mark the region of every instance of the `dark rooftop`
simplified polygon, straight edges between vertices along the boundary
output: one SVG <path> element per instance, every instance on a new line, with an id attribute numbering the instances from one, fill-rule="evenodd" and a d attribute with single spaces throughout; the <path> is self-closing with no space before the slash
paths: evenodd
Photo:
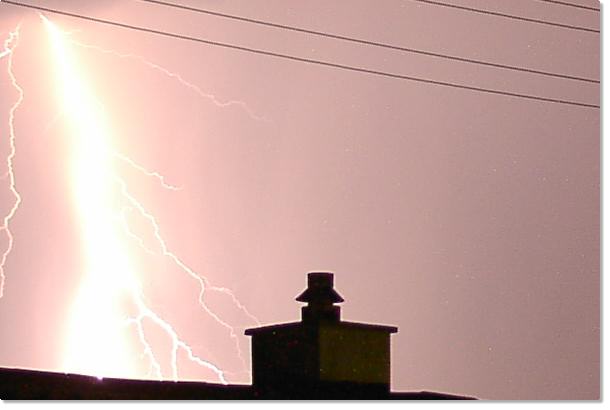
<path id="1" fill-rule="evenodd" d="M 384 325 L 341 321 L 339 304 L 345 300 L 333 289 L 333 274 L 322 272 L 308 273 L 307 288 L 296 300 L 308 304 L 302 308 L 302 321 L 265 326 L 246 330 L 245 334 L 253 337 L 252 360 L 253 385 L 225 385 L 210 383 L 114 379 L 34 370 L 0 368 L 0 400 L 70 400 L 75 399 L 98 400 L 213 400 L 276 399 L 407 400 L 462 400 L 471 398 L 441 393 L 427 392 L 392 392 L 390 388 L 390 334 L 398 332 L 397 327 Z"/>
<path id="2" fill-rule="evenodd" d="M 348 328 L 358 328 L 381 331 L 389 333 L 398 333 L 398 328 L 394 326 L 353 322 L 341 321 L 333 325 Z M 275 330 L 292 329 L 303 326 L 303 322 L 292 322 L 286 323 L 264 326 L 255 328 L 246 329 L 244 334 L 251 335 Z"/>
<path id="3" fill-rule="evenodd" d="M 251 385 L 227 385 L 199 382 L 184 382 L 133 380 L 106 378 L 100 379 L 90 376 L 34 370 L 0 368 L 0 399 L 7 401 L 14 400 L 22 401 L 29 400 L 233 400 L 282 399 L 345 399 L 377 400 L 381 399 L 392 400 L 467 400 L 472 398 L 441 393 L 427 392 L 391 392 L 383 397 L 368 397 L 358 393 L 358 385 L 339 386 L 334 395 L 313 396 L 311 392 L 305 391 L 296 396 L 270 397 L 260 396 Z"/>

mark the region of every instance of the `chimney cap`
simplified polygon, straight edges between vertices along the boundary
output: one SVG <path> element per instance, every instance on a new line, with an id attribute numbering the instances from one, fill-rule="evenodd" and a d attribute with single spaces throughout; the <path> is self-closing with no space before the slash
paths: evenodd
<path id="1" fill-rule="evenodd" d="M 308 275 L 308 288 L 296 298 L 297 301 L 310 303 L 313 302 L 318 302 L 334 304 L 343 302 L 344 300 L 333 288 L 333 274 L 326 272 L 310 272 Z"/>

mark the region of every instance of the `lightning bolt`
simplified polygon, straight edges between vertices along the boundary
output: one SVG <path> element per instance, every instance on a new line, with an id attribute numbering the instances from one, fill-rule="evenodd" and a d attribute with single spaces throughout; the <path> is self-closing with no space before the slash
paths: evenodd
<path id="1" fill-rule="evenodd" d="M 147 318 L 161 328 L 171 337 L 172 343 L 171 359 L 172 371 L 172 377 L 174 381 L 178 381 L 177 354 L 179 349 L 183 349 L 187 354 L 189 359 L 201 366 L 213 371 L 216 375 L 221 383 L 228 384 L 224 373 L 221 369 L 210 362 L 202 359 L 193 353 L 192 348 L 182 340 L 180 338 L 177 333 L 170 324 L 163 320 L 144 303 L 142 298 L 138 296 L 135 300 L 139 310 L 139 316 L 129 319 L 128 322 L 136 326 L 141 343 L 145 346 L 145 353 L 149 358 L 151 362 L 151 367 L 155 369 L 155 373 L 160 380 L 161 376 L 161 368 L 155 357 L 152 349 L 146 339 L 143 327 L 143 320 Z"/>
<path id="2" fill-rule="evenodd" d="M 140 283 L 130 266 L 128 258 L 115 229 L 116 224 L 126 237 L 137 242 L 144 251 L 150 254 L 158 254 L 168 258 L 199 285 L 198 301 L 202 310 L 228 331 L 244 368 L 246 363 L 239 345 L 236 329 L 210 308 L 205 301 L 206 292 L 216 292 L 225 296 L 251 321 L 259 325 L 258 319 L 247 310 L 230 289 L 212 285 L 206 277 L 197 273 L 171 251 L 161 234 L 161 229 L 155 217 L 129 192 L 127 183 L 109 165 L 114 161 L 121 161 L 146 176 L 156 179 L 163 188 L 174 192 L 183 188 L 168 183 L 161 173 L 152 171 L 109 147 L 97 112 L 103 107 L 99 103 L 87 98 L 84 88 L 70 63 L 65 45 L 69 42 L 79 46 L 124 58 L 135 59 L 173 79 L 219 107 L 240 106 L 253 120 L 266 121 L 263 117 L 257 115 L 243 102 L 234 100 L 222 101 L 186 80 L 180 75 L 134 54 L 127 54 L 69 40 L 50 20 L 40 14 L 52 42 L 63 87 L 62 94 L 65 106 L 60 115 L 68 117 L 75 127 L 75 149 L 77 153 L 75 180 L 79 206 L 85 228 L 84 241 L 89 243 L 90 271 L 85 277 L 75 304 L 73 320 L 77 337 L 68 343 L 68 351 L 73 353 L 93 343 L 93 348 L 73 354 L 72 365 L 87 373 L 92 371 L 100 377 L 110 370 L 107 365 L 124 360 L 124 348 L 118 344 L 120 337 L 116 326 L 118 313 L 113 310 L 117 300 L 127 297 L 135 307 L 136 313 L 122 320 L 123 326 L 135 327 L 138 341 L 143 347 L 143 356 L 149 360 L 149 374 L 159 379 L 163 378 L 162 368 L 144 330 L 144 321 L 148 320 L 168 335 L 172 345 L 170 357 L 172 379 L 178 381 L 178 351 L 184 351 L 190 361 L 213 372 L 221 383 L 227 383 L 226 375 L 230 373 L 196 355 L 193 350 L 171 325 L 146 304 Z M 4 218 L 0 231 L 6 232 L 8 245 L 0 260 L 0 298 L 4 289 L 6 260 L 13 247 L 14 239 L 9 226 L 22 200 L 16 188 L 13 163 L 16 153 L 14 120 L 16 111 L 22 102 L 24 94 L 13 72 L 13 57 L 19 36 L 19 25 L 4 42 L 0 57 L 8 59 L 8 73 L 12 85 L 18 92 L 18 98 L 9 111 L 9 152 L 6 163 L 9 188 L 14 199 L 13 205 Z M 154 251 L 145 245 L 143 239 L 129 229 L 128 215 L 135 212 L 151 225 L 158 250 Z M 112 191 L 111 185 L 118 186 L 120 195 L 128 204 L 118 212 L 102 207 L 110 202 L 108 196 Z M 94 365 L 95 369 L 85 369 L 79 361 Z M 110 349 L 107 354 L 100 354 L 97 358 L 91 356 L 101 352 Z M 130 373 L 126 366 L 122 375 Z M 112 347 L 104 346 L 105 341 Z"/>
<path id="3" fill-rule="evenodd" d="M 174 262 L 183 271 L 199 283 L 199 303 L 203 310 L 217 322 L 228 330 L 230 338 L 234 341 L 237 352 L 242 365 L 246 368 L 246 363 L 239 345 L 239 341 L 234 327 L 225 321 L 217 314 L 208 307 L 204 300 L 206 291 L 219 292 L 229 297 L 234 305 L 240 310 L 251 320 L 260 325 L 260 321 L 245 308 L 228 288 L 212 286 L 206 278 L 198 274 L 189 267 L 174 253 L 170 251 L 162 236 L 160 227 L 156 219 L 128 190 L 127 185 L 123 179 L 117 176 L 115 180 L 119 185 L 122 196 L 128 200 L 130 207 L 123 209 L 122 215 L 123 227 L 130 237 L 137 241 L 146 252 L 153 253 L 150 249 L 145 246 L 142 239 L 129 230 L 125 214 L 126 209 L 135 210 L 148 221 L 154 232 L 154 236 L 160 248 L 160 253 Z M 138 291 L 135 298 L 140 314 L 129 321 L 136 326 L 140 341 L 144 347 L 144 354 L 149 357 L 151 368 L 159 378 L 161 372 L 159 363 L 155 358 L 152 348 L 146 339 L 142 324 L 143 320 L 147 318 L 160 327 L 171 337 L 173 346 L 171 355 L 172 373 L 174 380 L 178 379 L 177 358 L 178 349 L 182 349 L 187 352 L 188 358 L 192 361 L 213 371 L 218 377 L 221 382 L 225 383 L 224 373 L 216 366 L 194 355 L 191 348 L 182 340 L 171 326 L 152 311 L 143 301 Z M 176 80 L 181 84 L 193 90 L 202 97 L 211 100 L 216 106 L 223 107 L 234 105 L 239 105 L 246 111 L 251 118 L 260 121 L 266 121 L 261 117 L 257 116 L 245 103 L 238 101 L 221 102 L 211 94 L 205 93 L 198 87 L 187 81 L 177 73 L 172 72 L 137 55 L 121 53 L 115 51 L 77 42 L 71 40 L 70 42 L 79 46 L 124 58 L 136 59 L 148 66 Z M 145 175 L 156 178 L 163 187 L 170 190 L 177 190 L 181 188 L 166 183 L 163 175 L 156 171 L 150 171 L 124 155 L 115 152 L 114 157 L 125 162 Z"/>
<path id="4" fill-rule="evenodd" d="M 180 258 L 170 251 L 160 232 L 160 228 L 154 216 L 149 212 L 130 194 L 124 181 L 119 179 L 118 182 L 121 186 L 123 195 L 127 198 L 133 207 L 124 210 L 131 210 L 136 209 L 140 215 L 146 219 L 154 229 L 154 235 L 161 250 L 161 254 L 169 258 L 186 273 L 198 282 L 200 289 L 199 302 L 203 310 L 229 331 L 234 342 L 242 365 L 246 368 L 246 363 L 239 345 L 239 341 L 234 327 L 223 320 L 204 303 L 205 290 L 217 292 L 227 295 L 236 306 L 251 320 L 260 326 L 260 321 L 245 308 L 239 301 L 230 289 L 211 285 L 205 277 L 199 275 L 184 263 Z M 194 91 L 201 97 L 209 100 L 215 105 L 222 108 L 238 105 L 254 120 L 261 121 L 267 121 L 267 119 L 256 114 L 243 101 L 231 100 L 223 102 L 212 94 L 206 93 L 199 87 L 184 79 L 180 74 L 173 72 L 138 55 L 131 53 L 123 53 L 93 45 L 80 42 L 70 39 L 69 42 L 80 47 L 97 51 L 115 56 L 120 58 L 137 60 L 147 66 L 175 79 L 182 85 Z M 156 178 L 165 189 L 177 191 L 182 188 L 165 183 L 165 177 L 156 171 L 149 171 L 128 157 L 119 153 L 115 153 L 116 158 L 120 159 L 145 175 Z M 144 245 L 143 239 L 132 233 L 124 217 L 124 223 L 125 231 L 149 254 L 156 253 Z M 145 344 L 145 339 L 141 336 L 142 343 Z"/>
<path id="5" fill-rule="evenodd" d="M 230 336 L 235 342 L 239 357 L 245 368 L 245 363 L 235 329 L 205 304 L 204 297 L 206 291 L 220 292 L 230 297 L 232 302 L 250 319 L 256 323 L 261 324 L 238 300 L 228 288 L 211 286 L 207 279 L 197 274 L 173 253 L 169 249 L 160 232 L 160 228 L 154 216 L 149 212 L 128 192 L 126 183 L 120 178 L 116 177 L 124 197 L 128 199 L 132 207 L 122 209 L 120 217 L 124 231 L 128 236 L 137 241 L 146 252 L 153 254 L 153 251 L 145 247 L 142 239 L 129 230 L 126 213 L 136 209 L 142 217 L 147 219 L 154 229 L 154 234 L 163 255 L 169 258 L 200 285 L 199 303 L 203 310 L 223 326 L 229 330 Z M 217 366 L 210 362 L 202 359 L 193 353 L 192 349 L 178 334 L 169 323 L 165 321 L 145 304 L 137 281 L 132 276 L 127 287 L 139 314 L 127 320 L 127 324 L 135 325 L 139 341 L 144 347 L 144 355 L 148 357 L 150 364 L 149 374 L 153 371 L 156 378 L 162 378 L 162 369 L 146 337 L 142 323 L 146 318 L 165 331 L 172 339 L 171 363 L 173 380 L 178 380 L 177 354 L 180 348 L 187 353 L 188 359 L 214 372 L 221 383 L 227 383 L 224 372 Z M 22 200 L 16 188 L 13 164 L 16 153 L 14 120 L 16 111 L 23 100 L 23 90 L 19 85 L 12 69 L 14 51 L 17 45 L 19 30 L 19 25 L 4 42 L 4 49 L 0 54 L 0 58 L 8 57 L 8 74 L 13 86 L 19 93 L 19 97 L 9 111 L 9 141 L 10 149 L 7 159 L 7 174 L 9 181 L 9 188 L 15 200 L 13 205 L 3 220 L 3 224 L 0 230 L 6 232 L 8 237 L 8 245 L 0 261 L 0 298 L 3 294 L 5 276 L 4 269 L 7 258 L 13 248 L 14 238 L 9 228 L 9 224 L 17 211 Z M 135 59 L 177 80 L 181 84 L 189 88 L 202 97 L 210 100 L 218 107 L 237 105 L 244 109 L 251 118 L 262 121 L 266 119 L 256 115 L 244 102 L 232 100 L 223 103 L 213 95 L 205 92 L 176 73 L 172 72 L 137 55 L 121 53 L 72 41 L 77 45 L 107 53 L 111 53 L 119 57 Z M 140 165 L 127 156 L 114 152 L 113 157 L 122 161 L 147 176 L 156 178 L 164 188 L 175 191 L 182 188 L 166 183 L 164 176 L 155 171 L 151 171 Z M 40 16 L 53 34 L 59 31 L 46 17 Z"/>
<path id="6" fill-rule="evenodd" d="M 114 157 L 128 164 L 133 168 L 147 176 L 156 178 L 159 182 L 163 188 L 174 191 L 178 191 L 182 189 L 182 187 L 172 185 L 165 182 L 166 178 L 157 171 L 151 171 L 140 165 L 130 158 L 120 153 L 114 153 Z"/>
<path id="7" fill-rule="evenodd" d="M 260 321 L 245 308 L 228 288 L 211 286 L 205 277 L 198 275 L 173 253 L 169 250 L 160 233 L 160 228 L 154 216 L 150 213 L 128 192 L 125 184 L 121 181 L 123 193 L 142 216 L 146 218 L 154 228 L 154 235 L 161 249 L 162 254 L 170 259 L 185 272 L 199 283 L 200 289 L 199 302 L 203 309 L 219 323 L 230 331 L 230 336 L 235 341 L 240 358 L 245 367 L 245 360 L 239 347 L 235 329 L 210 310 L 204 303 L 204 294 L 206 289 L 224 294 L 230 297 L 233 303 L 251 320 L 260 326 Z M 221 101 L 215 95 L 205 92 L 198 86 L 184 79 L 179 73 L 173 72 L 139 55 L 131 53 L 124 53 L 94 45 L 83 43 L 70 38 L 69 42 L 82 48 L 98 51 L 105 54 L 109 54 L 124 59 L 130 59 L 135 60 L 176 80 L 182 85 L 193 91 L 201 97 L 210 101 L 216 106 L 222 108 L 233 106 L 240 106 L 252 120 L 268 122 L 266 118 L 258 115 L 243 101 L 235 100 Z M 164 176 L 157 172 L 147 170 L 128 157 L 117 153 L 116 156 L 144 174 L 157 178 L 164 188 L 172 190 L 178 190 L 182 188 L 166 183 Z M 148 254 L 153 252 L 144 245 L 142 240 L 126 228 L 132 238 L 136 240 Z"/>
<path id="8" fill-rule="evenodd" d="M 260 321 L 246 309 L 246 308 L 228 288 L 212 286 L 206 278 L 198 274 L 185 264 L 181 259 L 168 249 L 168 247 L 160 232 L 160 228 L 154 216 L 144 208 L 144 206 L 139 202 L 129 193 L 126 183 L 121 179 L 117 177 L 117 182 L 120 186 L 124 197 L 126 197 L 131 205 L 138 210 L 139 214 L 148 220 L 154 231 L 154 235 L 161 249 L 161 254 L 167 257 L 172 261 L 199 284 L 199 303 L 203 310 L 215 320 L 229 331 L 231 339 L 234 341 L 240 360 L 245 367 L 245 359 L 239 345 L 239 341 L 234 327 L 227 323 L 207 306 L 204 300 L 206 290 L 219 292 L 230 297 L 232 302 L 250 319 L 260 326 Z M 150 251 L 147 247 L 145 250 Z"/>
<path id="9" fill-rule="evenodd" d="M 20 23 L 15 29 L 9 33 L 8 37 L 3 44 L 4 49 L 0 54 L 0 58 L 8 57 L 7 71 L 12 85 L 18 92 L 18 98 L 9 110 L 8 124 L 9 136 L 8 134 L 9 148 L 9 152 L 6 161 L 7 169 L 6 173 L 9 181 L 9 189 L 14 199 L 13 205 L 8 212 L 2 219 L 2 226 L 0 226 L 0 232 L 5 232 L 8 242 L 7 246 L 0 258 L 0 298 L 4 296 L 5 272 L 5 267 L 8 256 L 13 248 L 14 238 L 9 226 L 18 209 L 22 199 L 16 188 L 16 182 L 13 163 L 16 154 L 15 131 L 14 123 L 16 111 L 22 102 L 24 97 L 23 89 L 19 85 L 13 71 L 13 55 L 18 43 L 20 26 Z"/>
<path id="10" fill-rule="evenodd" d="M 141 237 L 137 235 L 130 229 L 128 221 L 127 214 L 133 212 L 133 208 L 129 207 L 123 207 L 121 211 L 121 218 L 120 222 L 122 223 L 123 229 L 126 235 L 128 236 L 138 243 L 139 246 L 147 253 L 151 255 L 156 255 L 156 252 L 155 252 L 145 245 L 144 241 Z"/>
<path id="11" fill-rule="evenodd" d="M 170 251 L 161 234 L 159 226 L 153 215 L 149 212 L 128 192 L 126 184 L 121 179 L 122 192 L 139 214 L 149 221 L 154 230 L 154 235 L 163 255 L 169 258 L 179 267 L 191 277 L 197 281 L 200 287 L 199 302 L 202 308 L 219 323 L 230 331 L 230 335 L 236 345 L 242 365 L 246 366 L 235 329 L 208 308 L 204 301 L 204 294 L 206 290 L 217 292 L 227 295 L 238 309 L 245 313 L 247 317 L 260 327 L 260 321 L 245 308 L 239 301 L 230 289 L 222 287 L 212 286 L 205 277 L 199 275 L 186 265 L 183 261 Z M 176 80 L 182 85 L 193 91 L 201 97 L 210 101 L 216 106 L 222 108 L 233 106 L 240 106 L 252 120 L 268 122 L 266 118 L 258 115 L 243 101 L 235 100 L 221 101 L 215 95 L 205 92 L 198 86 L 184 79 L 179 73 L 173 72 L 137 54 L 120 52 L 95 45 L 83 43 L 70 38 L 68 41 L 73 45 L 111 55 L 124 59 L 130 59 L 135 60 Z M 157 178 L 163 187 L 170 190 L 180 190 L 181 188 L 165 183 L 165 177 L 156 171 L 149 171 L 131 159 L 116 152 L 116 157 L 127 163 L 134 168 L 146 175 Z M 154 253 L 145 246 L 142 239 L 131 232 L 125 224 L 127 233 L 148 253 Z"/>
<path id="12" fill-rule="evenodd" d="M 220 108 L 225 108 L 233 106 L 237 106 L 244 110 L 251 119 L 264 122 L 270 122 L 267 118 L 256 114 L 245 102 L 238 100 L 232 100 L 222 101 L 213 94 L 208 93 L 204 91 L 198 86 L 186 80 L 178 73 L 169 70 L 139 55 L 131 53 L 124 53 L 94 45 L 82 43 L 73 39 L 69 39 L 70 43 L 82 48 L 94 50 L 105 54 L 109 54 L 124 59 L 129 59 L 136 60 L 149 67 L 160 72 L 169 77 L 174 79 L 184 86 L 191 90 L 201 97 L 210 101 L 216 106 Z"/>

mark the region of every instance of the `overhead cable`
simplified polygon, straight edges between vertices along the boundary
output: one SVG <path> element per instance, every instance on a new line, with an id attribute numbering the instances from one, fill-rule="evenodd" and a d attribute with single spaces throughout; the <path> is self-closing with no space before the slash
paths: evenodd
<path id="1" fill-rule="evenodd" d="M 498 12 L 470 7 L 448 3 L 432 0 L 410 0 L 421 3 L 457 9 L 476 13 L 489 15 L 533 23 L 535 23 L 569 29 L 595 33 L 600 33 L 600 29 L 594 29 L 587 27 L 566 24 L 531 18 Z"/>
<path id="2" fill-rule="evenodd" d="M 596 8 L 588 6 L 571 3 L 562 1 L 554 0 L 535 0 L 538 1 L 557 4 L 559 5 L 566 6 L 583 9 L 599 12 L 601 10 L 598 8 Z"/>
<path id="3" fill-rule="evenodd" d="M 245 17 L 223 13 L 207 9 L 198 8 L 170 2 L 158 0 L 140 0 L 140 1 L 208 15 L 265 26 L 280 29 L 350 42 L 369 46 L 373 46 L 392 50 L 417 54 L 433 57 L 497 68 L 517 71 L 546 76 L 592 83 L 600 83 L 599 80 L 583 77 L 551 72 L 529 68 L 480 60 L 471 58 L 462 57 L 439 53 L 418 49 L 378 42 L 331 33 L 313 30 Z"/>
<path id="4" fill-rule="evenodd" d="M 473 91 L 490 94 L 501 95 L 545 102 L 599 109 L 599 105 L 535 95 L 518 93 L 460 84 L 404 75 L 325 61 L 284 54 L 227 43 L 220 42 L 138 26 L 98 18 L 35 5 L 20 3 L 8 0 L 3 0 L 0 4 L 11 5 L 84 20 L 142 32 L 154 34 L 166 37 L 185 40 L 230 49 L 242 51 L 277 58 L 349 71 L 375 75 L 377 76 L 411 81 Z"/>

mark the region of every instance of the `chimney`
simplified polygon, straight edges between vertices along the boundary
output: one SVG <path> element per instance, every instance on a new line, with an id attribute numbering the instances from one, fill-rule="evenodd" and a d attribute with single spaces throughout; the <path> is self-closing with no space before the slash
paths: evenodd
<path id="1" fill-rule="evenodd" d="M 252 336 L 252 375 L 254 388 L 260 398 L 344 398 L 367 397 L 387 398 L 390 391 L 391 348 L 390 335 L 397 332 L 397 327 L 345 321 L 340 320 L 340 307 L 334 305 L 345 301 L 333 288 L 333 273 L 313 272 L 307 275 L 307 289 L 295 299 L 308 304 L 302 307 L 302 321 L 265 326 L 245 330 L 246 335 Z"/>
<path id="2" fill-rule="evenodd" d="M 310 272 L 307 281 L 308 285 L 307 289 L 296 298 L 297 301 L 307 303 L 307 306 L 302 307 L 302 321 L 305 323 L 317 323 L 321 321 L 340 322 L 340 307 L 333 304 L 345 301 L 333 288 L 333 274 L 324 272 Z"/>

